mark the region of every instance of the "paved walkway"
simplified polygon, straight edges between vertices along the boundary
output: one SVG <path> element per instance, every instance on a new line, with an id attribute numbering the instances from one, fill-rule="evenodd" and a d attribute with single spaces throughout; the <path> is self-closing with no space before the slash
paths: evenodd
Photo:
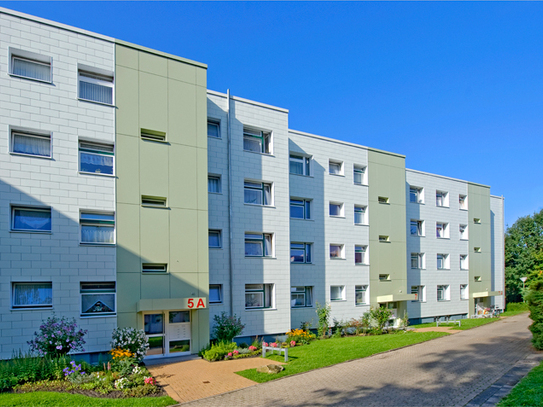
<path id="1" fill-rule="evenodd" d="M 487 392 L 489 388 L 525 359 L 532 359 L 536 353 L 530 345 L 531 334 L 527 328 L 530 322 L 526 313 L 470 330 L 462 331 L 457 334 L 390 352 L 305 373 L 188 403 L 183 407 L 210 406 L 275 406 L 445 406 L 484 406 L 492 395 Z M 481 397 L 486 390 L 489 397 Z"/>

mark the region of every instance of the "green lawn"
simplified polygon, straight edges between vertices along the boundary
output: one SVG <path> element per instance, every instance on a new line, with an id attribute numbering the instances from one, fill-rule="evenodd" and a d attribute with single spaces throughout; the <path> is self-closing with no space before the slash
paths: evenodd
<path id="1" fill-rule="evenodd" d="M 0 406 L 5 407 L 18 406 L 23 407 L 55 407 L 60 406 L 83 407 L 163 407 L 178 404 L 175 400 L 167 396 L 159 397 L 131 398 L 121 399 L 95 398 L 77 394 L 38 391 L 18 394 L 14 393 L 6 393 L 0 394 Z"/>
<path id="2" fill-rule="evenodd" d="M 539 406 L 543 405 L 543 361 L 539 366 L 535 367 L 532 371 L 513 388 L 510 394 L 503 399 L 498 404 L 499 407 L 535 406 Z"/>
<path id="3" fill-rule="evenodd" d="M 529 310 L 513 310 L 509 311 L 506 311 L 501 314 L 500 315 L 500 316 L 507 317 L 529 312 Z"/>
<path id="4" fill-rule="evenodd" d="M 249 369 L 236 373 L 251 380 L 261 383 L 282 377 L 344 362 L 369 356 L 375 354 L 441 337 L 449 334 L 438 332 L 426 332 L 422 333 L 408 332 L 399 332 L 401 333 L 373 336 L 357 336 L 313 341 L 310 345 L 289 348 L 289 363 L 284 365 L 285 370 L 277 374 L 257 373 L 255 369 Z M 276 354 L 267 358 L 279 361 L 284 361 L 284 357 Z"/>
<path id="5" fill-rule="evenodd" d="M 453 329 L 458 330 L 465 330 L 469 329 L 490 323 L 495 322 L 499 320 L 499 318 L 477 318 L 475 319 L 461 319 L 461 325 L 459 328 L 457 324 L 448 324 L 440 323 L 440 327 L 442 326 L 446 327 L 449 326 Z M 415 325 L 411 325 L 410 327 L 417 328 L 436 327 L 436 322 L 427 323 Z"/>

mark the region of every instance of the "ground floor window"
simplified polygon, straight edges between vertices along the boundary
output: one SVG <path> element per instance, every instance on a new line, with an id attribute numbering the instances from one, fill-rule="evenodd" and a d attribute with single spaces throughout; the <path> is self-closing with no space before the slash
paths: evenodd
<path id="1" fill-rule="evenodd" d="M 291 308 L 306 307 L 312 307 L 312 286 L 292 286 L 291 289 Z"/>
<path id="2" fill-rule="evenodd" d="M 345 300 L 345 286 L 331 286 L 330 289 L 330 300 L 333 301 L 341 301 Z"/>
<path id="3" fill-rule="evenodd" d="M 12 308 L 52 308 L 52 282 L 14 282 L 12 285 Z"/>
<path id="4" fill-rule="evenodd" d="M 274 290 L 274 284 L 245 284 L 245 308 L 248 309 L 271 308 L 273 307 L 274 299 L 273 300 Z"/>
<path id="5" fill-rule="evenodd" d="M 415 300 L 412 301 L 421 302 L 425 302 L 426 300 L 426 287 L 422 285 L 417 285 L 419 286 L 411 286 L 411 294 L 415 294 Z"/>
<path id="6" fill-rule="evenodd" d="M 80 286 L 81 304 L 81 316 L 95 316 L 114 315 L 116 311 L 116 291 L 115 282 L 81 282 Z"/>
<path id="7" fill-rule="evenodd" d="M 368 304 L 367 297 L 367 290 L 368 286 L 366 285 L 359 285 L 355 286 L 355 304 L 357 305 L 361 305 Z"/>

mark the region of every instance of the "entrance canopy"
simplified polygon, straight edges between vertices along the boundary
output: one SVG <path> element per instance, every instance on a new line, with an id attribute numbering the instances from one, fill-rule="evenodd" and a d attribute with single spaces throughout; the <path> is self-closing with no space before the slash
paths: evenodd
<path id="1" fill-rule="evenodd" d="M 380 303 L 392 302 L 403 301 L 409 301 L 416 300 L 416 295 L 414 294 L 407 294 L 399 293 L 397 294 L 392 294 L 380 296 L 377 297 L 377 302 Z"/>
<path id="2" fill-rule="evenodd" d="M 472 294 L 472 297 L 475 298 L 480 298 L 498 296 L 503 295 L 503 291 L 484 291 L 482 292 L 476 292 Z"/>

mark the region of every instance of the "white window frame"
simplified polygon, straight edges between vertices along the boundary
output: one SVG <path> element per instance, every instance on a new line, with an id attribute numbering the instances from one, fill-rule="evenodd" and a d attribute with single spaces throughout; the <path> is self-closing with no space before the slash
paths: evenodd
<path id="1" fill-rule="evenodd" d="M 311 220 L 311 200 L 307 199 L 291 197 L 290 200 L 289 214 L 291 219 Z M 298 217 L 292 216 L 292 209 L 293 205 L 296 208 L 302 208 L 303 210 L 303 215 L 302 217 Z"/>
<path id="2" fill-rule="evenodd" d="M 222 284 L 209 284 L 209 294 L 208 296 L 210 305 L 211 304 L 222 304 L 223 302 L 223 289 Z M 218 300 L 212 300 L 211 297 L 212 288 L 216 290 L 218 294 Z"/>
<path id="3" fill-rule="evenodd" d="M 243 151 L 251 152 L 259 154 L 273 155 L 273 139 L 272 132 L 248 127 L 244 127 L 243 132 Z M 260 145 L 259 151 L 251 149 L 246 149 L 246 141 L 257 141 Z"/>
<path id="4" fill-rule="evenodd" d="M 450 301 L 450 285 L 437 285 L 437 301 L 439 302 Z M 440 298 L 440 292 L 442 292 L 441 299 Z"/>
<path id="5" fill-rule="evenodd" d="M 80 317 L 94 317 L 115 316 L 117 308 L 116 303 L 116 282 L 80 282 Z M 83 298 L 87 296 L 93 295 L 97 295 L 102 294 L 113 295 L 113 307 L 112 311 L 98 312 L 86 312 L 83 308 Z M 93 284 L 97 287 L 92 288 Z M 107 284 L 110 287 L 106 287 Z M 104 302 L 103 304 L 107 306 Z"/>
<path id="6" fill-rule="evenodd" d="M 80 173 L 105 176 L 115 177 L 115 148 L 114 144 L 105 142 L 97 142 L 93 141 L 79 140 L 78 147 L 79 171 Z M 82 169 L 82 161 L 81 153 L 91 154 L 96 156 L 107 157 L 112 157 L 111 173 L 106 173 L 86 171 Z"/>
<path id="7" fill-rule="evenodd" d="M 22 78 L 44 83 L 53 83 L 52 57 L 49 57 L 32 52 L 27 51 L 13 48 L 9 46 L 9 74 L 10 76 Z M 22 75 L 14 73 L 14 63 L 15 59 L 24 60 L 28 62 L 40 65 L 49 67 L 49 79 L 47 80 L 37 78 L 30 76 Z"/>
<path id="8" fill-rule="evenodd" d="M 460 270 L 469 270 L 469 258 L 467 254 L 460 254 L 459 258 L 460 260 L 460 266 L 459 264 Z"/>
<path id="9" fill-rule="evenodd" d="M 459 209 L 462 210 L 468 210 L 468 196 L 463 194 L 459 194 Z"/>
<path id="10" fill-rule="evenodd" d="M 114 246 L 116 243 L 116 216 L 114 212 L 110 212 L 89 210 L 80 210 L 79 223 L 79 237 L 81 245 L 98 246 Z M 90 226 L 109 228 L 113 227 L 113 242 L 89 242 L 83 241 L 83 227 Z M 104 217 L 101 219 L 91 219 L 89 218 L 85 219 L 83 215 L 93 215 L 98 216 L 102 215 Z M 113 220 L 106 218 L 112 216 Z"/>
<path id="11" fill-rule="evenodd" d="M 32 206 L 20 205 L 12 204 L 10 210 L 10 230 L 14 232 L 35 233 L 42 233 L 49 234 L 52 232 L 52 211 L 51 207 L 44 207 Z M 49 229 L 28 229 L 19 227 L 15 227 L 15 221 L 16 219 L 15 214 L 17 210 L 20 210 L 32 212 L 49 213 L 49 223 L 51 226 Z"/>
<path id="12" fill-rule="evenodd" d="M 413 236 L 425 236 L 425 231 L 424 222 L 423 220 L 411 219 L 410 222 L 410 235 Z M 413 233 L 414 230 L 416 230 L 416 233 Z"/>
<path id="13" fill-rule="evenodd" d="M 439 270 L 450 270 L 450 255 L 446 253 L 438 253 L 436 256 L 436 268 Z M 441 260 L 441 268 L 440 265 L 440 258 Z"/>
<path id="14" fill-rule="evenodd" d="M 459 224 L 459 239 L 462 240 L 468 240 L 469 238 L 468 225 L 464 224 Z"/>
<path id="15" fill-rule="evenodd" d="M 446 191 L 436 190 L 436 207 L 449 207 L 449 193 Z"/>
<path id="16" fill-rule="evenodd" d="M 424 202 L 424 188 L 410 185 L 409 188 L 409 201 L 410 203 L 423 204 Z"/>
<path id="17" fill-rule="evenodd" d="M 418 253 L 412 252 L 411 254 L 410 261 L 411 269 L 425 269 L 425 254 L 423 253 Z"/>
<path id="18" fill-rule="evenodd" d="M 53 308 L 53 286 L 51 281 L 23 281 L 21 282 L 11 282 L 11 309 L 23 310 L 28 309 L 49 309 Z M 51 292 L 51 299 L 50 303 L 42 304 L 15 304 L 16 294 L 16 286 L 29 286 L 31 285 L 49 285 Z"/>
<path id="19" fill-rule="evenodd" d="M 468 300 L 469 298 L 469 285 L 467 284 L 461 284 L 460 287 L 460 300 Z"/>
<path id="20" fill-rule="evenodd" d="M 260 181 L 245 179 L 244 182 L 244 205 L 266 206 L 273 207 L 274 205 L 274 185 L 272 182 Z M 246 191 L 261 191 L 260 199 L 261 197 L 261 203 L 254 203 L 246 201 Z M 270 194 L 270 198 L 268 203 L 266 203 L 266 188 L 269 188 Z M 256 186 L 260 184 L 260 187 Z"/>
<path id="21" fill-rule="evenodd" d="M 417 285 L 415 286 L 411 286 L 411 294 L 415 294 L 416 296 L 415 300 L 412 300 L 412 302 L 426 302 L 426 286 L 424 285 Z"/>
<path id="22" fill-rule="evenodd" d="M 255 255 L 247 254 L 247 250 L 245 250 L 245 258 L 274 258 L 274 233 L 252 232 L 245 232 L 245 247 L 247 243 L 252 244 L 261 243 L 262 253 L 261 255 Z M 266 241 L 270 242 L 271 249 L 271 253 L 266 252 Z"/>
<path id="23" fill-rule="evenodd" d="M 357 225 L 368 225 L 368 215 L 367 206 L 359 205 L 354 205 L 354 224 Z M 361 222 L 357 222 L 357 213 L 361 213 Z"/>
<path id="24" fill-rule="evenodd" d="M 208 193 L 217 194 L 222 194 L 222 179 L 221 175 L 213 174 L 208 174 Z M 218 189 L 217 191 L 210 191 L 210 180 L 215 180 L 217 181 Z"/>
<path id="25" fill-rule="evenodd" d="M 329 216 L 332 217 L 340 218 L 344 218 L 344 203 L 330 201 L 329 204 Z M 337 207 L 339 207 L 339 214 L 335 215 L 333 215 L 331 214 L 332 210 L 332 206 Z"/>
<path id="26" fill-rule="evenodd" d="M 344 163 L 341 161 L 333 160 L 329 160 L 329 167 L 328 172 L 330 175 L 339 176 L 344 176 Z M 338 172 L 334 172 L 332 171 L 332 167 L 336 168 L 336 166 L 339 167 L 338 170 Z"/>
<path id="27" fill-rule="evenodd" d="M 381 282 L 385 282 L 392 281 L 390 275 L 391 274 L 379 274 L 379 281 Z"/>
<path id="28" fill-rule="evenodd" d="M 256 284 L 245 284 L 245 296 L 244 294 L 245 302 L 245 310 L 260 309 L 275 309 L 275 284 L 264 284 L 258 283 Z M 247 305 L 247 295 L 253 295 L 258 293 L 262 293 L 262 305 L 255 306 Z"/>
<path id="29" fill-rule="evenodd" d="M 312 243 L 300 242 L 291 242 L 290 245 L 290 260 L 291 264 L 312 264 L 312 249 L 313 244 Z M 294 257 L 292 255 L 292 249 L 297 250 L 303 250 L 303 261 L 294 261 Z M 293 245 L 297 245 L 300 247 L 295 247 L 293 248 Z"/>
<path id="30" fill-rule="evenodd" d="M 355 265 L 369 265 L 369 259 L 368 246 L 366 245 L 355 245 Z M 361 259 L 358 263 L 357 261 L 357 254 L 361 252 Z"/>
<path id="31" fill-rule="evenodd" d="M 208 232 L 208 246 L 209 248 L 220 249 L 222 248 L 222 230 L 218 229 L 209 229 Z M 209 239 L 209 238 L 211 235 L 212 234 L 216 234 L 218 238 L 218 245 L 214 246 L 211 245 Z"/>
<path id="32" fill-rule="evenodd" d="M 356 185 L 367 185 L 367 167 L 365 166 L 353 164 L 353 183 Z M 357 182 L 356 178 L 359 177 L 361 182 Z M 357 176 L 357 174 L 361 174 L 359 175 Z"/>
<path id="33" fill-rule="evenodd" d="M 389 197 L 379 196 L 378 197 L 378 203 L 381 204 L 389 205 L 390 204 L 390 200 Z"/>
<path id="34" fill-rule="evenodd" d="M 168 271 L 168 267 L 167 263 L 142 263 L 142 273 L 167 273 Z"/>
<path id="35" fill-rule="evenodd" d="M 474 253 L 480 253 L 482 252 L 481 247 L 474 247 Z"/>
<path id="36" fill-rule="evenodd" d="M 78 99 L 84 101 L 107 106 L 115 106 L 115 81 L 114 72 L 102 69 L 81 64 L 78 64 L 77 86 L 78 94 Z M 108 88 L 111 88 L 111 103 L 85 98 L 81 94 L 80 83 L 82 82 L 88 83 Z"/>
<path id="37" fill-rule="evenodd" d="M 295 153 L 289 153 L 289 173 L 293 175 L 307 176 L 311 176 L 311 157 L 309 156 L 300 155 Z M 302 165 L 302 173 L 292 172 L 292 168 L 290 164 L 294 162 Z"/>
<path id="38" fill-rule="evenodd" d="M 15 126 L 9 126 L 9 133 L 10 137 L 9 148 L 9 153 L 12 155 L 24 156 L 26 157 L 51 159 L 53 156 L 53 143 L 52 132 L 38 130 L 26 128 Z M 37 138 L 44 139 L 49 141 L 49 155 L 45 155 L 28 153 L 14 151 L 15 141 L 15 136 L 26 138 Z"/>
<path id="39" fill-rule="evenodd" d="M 330 288 L 330 302 L 346 301 L 345 290 L 345 285 L 331 285 Z M 334 290 L 338 290 L 339 292 L 338 291 L 339 296 L 332 295 Z"/>
<path id="40" fill-rule="evenodd" d="M 449 224 L 444 222 L 436 222 L 436 238 L 441 239 L 447 239 L 450 237 L 449 232 Z"/>
<path id="41" fill-rule="evenodd" d="M 344 244 L 340 244 L 332 243 L 329 246 L 329 258 L 332 260 L 336 260 L 338 259 L 343 260 L 345 259 L 345 255 Z M 332 253 L 336 251 L 331 249 L 337 247 L 339 248 L 339 256 L 332 256 Z"/>
<path id="42" fill-rule="evenodd" d="M 208 118 L 207 123 L 207 136 L 214 139 L 221 139 L 221 131 L 220 120 L 212 119 Z M 210 135 L 210 131 L 209 130 L 210 126 L 216 129 L 216 136 L 214 135 Z"/>
<path id="43" fill-rule="evenodd" d="M 304 308 L 313 307 L 313 286 L 291 286 L 291 308 Z M 303 299 L 303 305 L 297 305 L 298 299 Z"/>
<path id="44" fill-rule="evenodd" d="M 367 305 L 369 304 L 368 299 L 368 285 L 355 285 L 355 306 L 360 306 Z M 358 294 L 361 293 L 362 300 L 359 303 L 358 298 Z"/>

